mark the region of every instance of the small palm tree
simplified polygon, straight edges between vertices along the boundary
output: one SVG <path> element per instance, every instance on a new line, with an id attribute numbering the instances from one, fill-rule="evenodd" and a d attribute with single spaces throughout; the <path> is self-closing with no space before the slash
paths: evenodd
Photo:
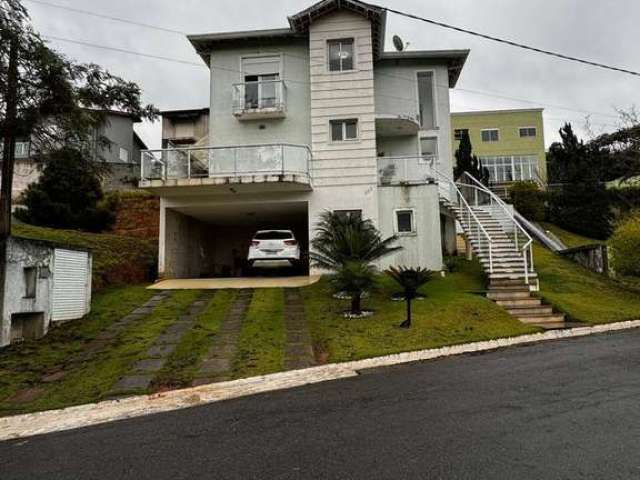
<path id="1" fill-rule="evenodd" d="M 412 318 L 411 303 L 418 295 L 418 289 L 430 281 L 433 275 L 432 271 L 419 267 L 415 268 L 399 267 L 391 267 L 384 272 L 402 287 L 407 307 L 407 319 L 399 326 L 402 328 L 410 328 Z"/>
<path id="2" fill-rule="evenodd" d="M 398 238 L 394 236 L 383 239 L 379 232 L 371 220 L 362 219 L 359 215 L 345 215 L 328 211 L 322 214 L 316 228 L 316 234 L 311 243 L 310 258 L 315 266 L 336 273 L 333 283 L 336 290 L 351 293 L 352 298 L 351 313 L 355 315 L 361 315 L 361 303 L 362 293 L 368 288 L 372 288 L 375 284 L 375 269 L 371 264 L 377 260 L 403 248 L 394 244 Z"/>

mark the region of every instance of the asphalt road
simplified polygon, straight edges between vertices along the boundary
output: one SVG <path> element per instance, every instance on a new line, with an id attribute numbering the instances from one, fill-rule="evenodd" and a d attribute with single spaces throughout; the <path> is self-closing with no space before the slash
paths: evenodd
<path id="1" fill-rule="evenodd" d="M 627 479 L 640 478 L 640 330 L 498 351 L 371 371 L 354 378 L 78 430 L 0 444 L 0 479 L 271 479 Z"/>

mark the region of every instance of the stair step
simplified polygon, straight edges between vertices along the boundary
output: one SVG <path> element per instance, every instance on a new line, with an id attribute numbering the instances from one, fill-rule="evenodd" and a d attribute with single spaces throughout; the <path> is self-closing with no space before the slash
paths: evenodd
<path id="1" fill-rule="evenodd" d="M 490 282 L 489 289 L 490 291 L 496 287 L 511 286 L 519 286 L 528 287 L 521 279 L 494 279 Z"/>
<path id="2" fill-rule="evenodd" d="M 494 300 L 506 300 L 527 299 L 531 298 L 529 291 L 489 291 L 487 294 L 487 298 Z"/>
<path id="3" fill-rule="evenodd" d="M 492 273 L 494 274 L 489 274 L 489 278 L 492 282 L 495 279 L 525 279 L 525 273 L 518 273 L 514 274 L 510 273 Z M 537 278 L 537 273 L 529 273 L 528 276 L 531 280 Z"/>
<path id="4" fill-rule="evenodd" d="M 542 304 L 540 299 L 534 298 L 519 298 L 521 299 L 505 300 L 494 300 L 498 305 L 507 309 L 523 308 L 527 307 L 531 308 L 541 306 Z"/>
<path id="5" fill-rule="evenodd" d="M 544 314 L 540 315 L 536 314 L 536 315 L 517 317 L 522 322 L 528 324 L 534 324 L 538 325 L 542 324 L 565 323 L 565 318 L 564 314 L 551 313 L 547 315 Z"/>
<path id="6" fill-rule="evenodd" d="M 553 314 L 553 307 L 544 305 L 542 306 L 534 307 L 512 308 L 507 309 L 508 313 L 518 318 L 523 317 L 537 316 L 540 315 Z"/>

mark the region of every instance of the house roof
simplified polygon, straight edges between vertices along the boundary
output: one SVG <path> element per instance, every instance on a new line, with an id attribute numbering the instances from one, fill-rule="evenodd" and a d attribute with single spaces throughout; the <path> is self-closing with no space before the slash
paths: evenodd
<path id="1" fill-rule="evenodd" d="M 211 109 L 207 108 L 200 108 L 198 109 L 191 109 L 173 110 L 161 111 L 160 114 L 162 117 L 171 118 L 193 118 L 198 117 L 202 115 L 208 115 Z"/>
<path id="2" fill-rule="evenodd" d="M 308 33 L 310 25 L 315 21 L 325 15 L 333 12 L 337 10 L 348 10 L 364 17 L 371 21 L 372 27 L 372 34 L 373 50 L 377 56 L 380 56 L 384 50 L 386 23 L 386 10 L 382 8 L 362 2 L 358 0 L 321 0 L 310 7 L 288 18 L 292 31 L 300 33 Z"/>
<path id="3" fill-rule="evenodd" d="M 545 111 L 543 108 L 531 108 L 529 109 L 513 109 L 491 110 L 477 111 L 455 112 L 451 112 L 451 116 L 469 116 L 487 114 L 501 114 L 524 113 L 537 113 Z"/>
<path id="4" fill-rule="evenodd" d="M 415 63 L 427 60 L 436 60 L 440 62 L 446 62 L 448 66 L 449 78 L 449 84 L 450 88 L 455 87 L 460 75 L 462 69 L 465 64 L 471 50 L 430 50 L 428 51 L 414 51 L 386 52 L 382 53 L 379 59 L 380 62 L 390 61 L 401 62 L 411 62 Z"/>

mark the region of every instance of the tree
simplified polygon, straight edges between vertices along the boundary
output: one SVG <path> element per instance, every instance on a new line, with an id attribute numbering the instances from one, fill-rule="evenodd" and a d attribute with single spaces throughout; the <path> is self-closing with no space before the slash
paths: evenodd
<path id="1" fill-rule="evenodd" d="M 570 124 L 565 124 L 560 131 L 562 141 L 552 144 L 547 155 L 551 189 L 549 200 L 549 220 L 569 230 L 589 237 L 603 239 L 607 238 L 611 231 L 610 196 L 600 179 L 602 162 L 601 151 L 598 145 L 586 144 L 577 138 Z"/>
<path id="2" fill-rule="evenodd" d="M 391 267 L 384 272 L 402 287 L 407 309 L 407 319 L 399 326 L 402 328 L 410 328 L 412 323 L 412 313 L 411 306 L 412 302 L 418 295 L 418 289 L 432 279 L 433 272 L 429 270 L 420 267 L 416 268 L 398 267 Z"/>
<path id="3" fill-rule="evenodd" d="M 94 160 L 85 158 L 81 151 L 68 147 L 64 147 L 49 154 L 50 161 L 48 161 L 38 181 L 30 185 L 23 195 L 23 202 L 26 208 L 16 211 L 16 217 L 27 223 L 54 228 L 78 229 L 94 232 L 101 232 L 113 222 L 113 214 L 109 209 L 100 205 L 103 195 L 100 178 L 101 170 Z"/>
<path id="4" fill-rule="evenodd" d="M 335 273 L 333 284 L 337 291 L 343 291 L 351 295 L 351 314 L 356 315 L 361 315 L 361 299 L 364 292 L 375 284 L 375 269 L 371 264 L 377 260 L 397 251 L 403 247 L 393 245 L 397 240 L 396 235 L 383 239 L 379 232 L 371 220 L 364 220 L 358 215 L 345 215 L 338 212 L 325 211 L 321 216 L 316 228 L 316 235 L 311 242 L 312 249 L 310 256 L 314 265 L 318 267 Z"/>
<path id="5" fill-rule="evenodd" d="M 3 142 L 3 161 L 0 191 L 0 292 L 4 292 L 6 259 L 6 244 L 11 232 L 11 195 L 15 157 L 14 147 L 16 139 L 27 138 L 31 140 L 31 150 L 36 161 L 46 163 L 49 154 L 63 146 L 70 146 L 88 155 L 95 155 L 98 146 L 107 144 L 107 139 L 96 134 L 106 120 L 105 110 L 116 110 L 136 115 L 142 118 L 154 119 L 158 111 L 151 105 L 143 106 L 140 99 L 141 91 L 137 85 L 113 75 L 94 64 L 77 64 L 49 48 L 31 26 L 28 13 L 19 0 L 0 0 L 0 131 Z M 0 311 L 4 301 L 0 293 Z"/>
<path id="6" fill-rule="evenodd" d="M 490 178 L 489 170 L 482 166 L 482 162 L 473 153 L 471 141 L 467 131 L 463 131 L 458 148 L 455 153 L 456 163 L 454 170 L 454 176 L 457 181 L 466 172 L 482 183 L 488 185 Z"/>

